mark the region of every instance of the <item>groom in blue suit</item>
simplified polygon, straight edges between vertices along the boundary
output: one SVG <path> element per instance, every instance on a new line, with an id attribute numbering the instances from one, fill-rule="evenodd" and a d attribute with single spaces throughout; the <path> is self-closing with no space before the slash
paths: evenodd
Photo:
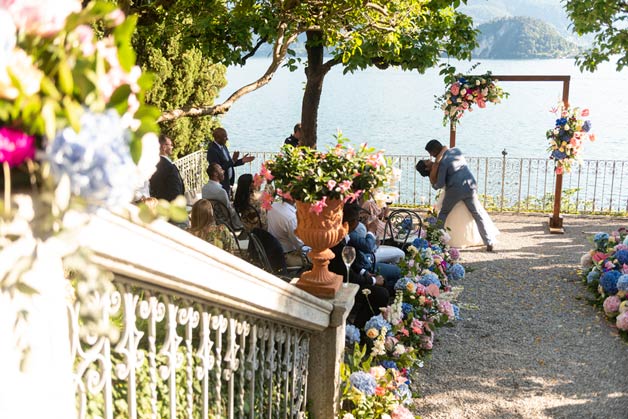
<path id="1" fill-rule="evenodd" d="M 254 156 L 247 154 L 241 158 L 239 158 L 239 151 L 235 151 L 232 156 L 226 146 L 226 143 L 228 139 L 227 131 L 223 128 L 215 128 L 212 133 L 214 141 L 210 143 L 207 152 L 207 160 L 210 165 L 213 163 L 218 163 L 223 169 L 225 175 L 221 184 L 227 193 L 228 196 L 231 197 L 231 188 L 235 181 L 235 174 L 234 167 L 240 166 L 254 160 Z"/>
<path id="2" fill-rule="evenodd" d="M 495 238 L 492 234 L 487 233 L 485 217 L 489 216 L 485 212 L 480 210 L 481 206 L 477 194 L 477 184 L 475 179 L 468 167 L 465 159 L 461 152 L 458 148 L 450 148 L 445 151 L 439 163 L 437 181 L 431 186 L 436 190 L 446 187 L 445 195 L 438 218 L 444 224 L 450 212 L 459 201 L 463 201 L 476 223 L 483 241 L 486 246 L 487 251 L 493 251 L 493 246 Z M 424 148 L 432 157 L 436 158 L 443 149 L 443 145 L 438 140 L 430 140 Z"/>

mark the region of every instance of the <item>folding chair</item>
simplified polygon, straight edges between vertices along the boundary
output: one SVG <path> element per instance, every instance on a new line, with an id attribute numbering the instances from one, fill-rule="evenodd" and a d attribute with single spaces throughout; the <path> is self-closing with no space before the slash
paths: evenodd
<path id="1" fill-rule="evenodd" d="M 407 209 L 398 209 L 393 211 L 389 214 L 382 242 L 384 244 L 395 246 L 404 249 L 409 242 L 420 235 L 423 223 L 419 214 L 415 211 Z"/>

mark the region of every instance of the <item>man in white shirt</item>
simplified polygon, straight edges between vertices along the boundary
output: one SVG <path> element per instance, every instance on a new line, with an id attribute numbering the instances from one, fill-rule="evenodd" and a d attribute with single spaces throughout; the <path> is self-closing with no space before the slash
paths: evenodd
<path id="1" fill-rule="evenodd" d="M 228 197 L 227 193 L 221 184 L 224 178 L 224 171 L 219 163 L 211 163 L 206 170 L 209 177 L 208 183 L 202 187 L 202 198 L 217 201 L 223 204 L 228 210 L 231 222 L 231 226 L 236 230 L 239 230 L 243 228 L 240 218 L 235 211 Z"/>
<path id="2" fill-rule="evenodd" d="M 296 208 L 293 201 L 284 199 L 280 202 L 276 202 L 272 204 L 272 209 L 267 212 L 267 218 L 268 232 L 278 239 L 283 249 L 287 266 L 303 266 L 302 250 L 303 242 L 295 235 L 294 231 L 297 226 L 297 219 Z"/>

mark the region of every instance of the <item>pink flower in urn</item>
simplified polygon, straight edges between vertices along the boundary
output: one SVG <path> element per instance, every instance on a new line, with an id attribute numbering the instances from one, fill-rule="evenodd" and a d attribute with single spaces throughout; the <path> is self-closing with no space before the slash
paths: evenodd
<path id="1" fill-rule="evenodd" d="M 616 327 L 621 330 L 626 331 L 628 331 L 628 311 L 617 316 L 616 321 Z"/>
<path id="2" fill-rule="evenodd" d="M 313 212 L 318 215 L 322 212 L 324 207 L 328 207 L 327 206 L 326 202 L 327 198 L 326 196 L 321 199 L 321 200 L 316 202 L 310 207 L 310 211 Z"/>
<path id="3" fill-rule="evenodd" d="M 2 127 L 0 130 L 0 163 L 7 163 L 11 168 L 19 165 L 27 159 L 34 159 L 35 147 L 34 137 L 26 134 L 21 131 L 6 127 Z"/>
<path id="4" fill-rule="evenodd" d="M 335 180 L 329 180 L 327 183 L 327 187 L 330 191 L 333 190 L 337 183 Z"/>
<path id="5" fill-rule="evenodd" d="M 264 178 L 259 174 L 254 174 L 253 179 L 253 184 L 255 189 L 258 190 L 261 186 L 264 180 Z"/>
<path id="6" fill-rule="evenodd" d="M 343 193 L 350 189 L 353 182 L 348 180 L 346 180 L 341 182 L 338 185 L 339 189 L 340 187 L 340 192 Z"/>
<path id="7" fill-rule="evenodd" d="M 262 164 L 260 171 L 260 175 L 267 181 L 269 182 L 273 180 L 274 176 L 271 173 L 266 167 L 265 164 Z"/>
<path id="8" fill-rule="evenodd" d="M 613 315 L 617 313 L 618 312 L 621 301 L 619 297 L 615 295 L 607 297 L 604 301 L 603 306 L 604 310 L 607 315 Z"/>
<path id="9" fill-rule="evenodd" d="M 456 82 L 457 83 L 452 84 L 450 88 L 450 92 L 455 96 L 457 96 L 460 92 L 460 84 Z"/>
<path id="10" fill-rule="evenodd" d="M 265 191 L 263 191 L 260 198 L 261 202 L 261 208 L 262 208 L 268 211 L 272 209 L 272 205 L 273 199 L 272 195 L 271 195 Z"/>
<path id="11" fill-rule="evenodd" d="M 350 193 L 345 197 L 344 202 L 344 203 L 348 202 L 348 201 L 352 203 L 356 201 L 363 192 L 363 190 L 359 190 L 352 193 Z"/>
<path id="12" fill-rule="evenodd" d="M 482 99 L 478 98 L 477 101 L 478 107 L 481 108 L 485 108 L 486 106 L 486 102 Z"/>

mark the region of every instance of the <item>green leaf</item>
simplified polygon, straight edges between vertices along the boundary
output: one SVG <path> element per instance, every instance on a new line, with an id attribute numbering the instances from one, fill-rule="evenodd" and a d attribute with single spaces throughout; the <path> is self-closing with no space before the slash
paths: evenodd
<path id="1" fill-rule="evenodd" d="M 113 93 L 107 106 L 110 108 L 116 109 L 120 115 L 124 114 L 128 109 L 128 98 L 131 93 L 131 89 L 130 86 L 125 84 L 117 88 Z"/>
<path id="2" fill-rule="evenodd" d="M 142 154 L 142 142 L 140 138 L 133 138 L 130 143 L 130 150 L 133 161 L 137 164 L 139 161 Z"/>
<path id="3" fill-rule="evenodd" d="M 58 68 L 59 84 L 61 91 L 67 95 L 72 95 L 74 87 L 72 72 L 68 63 L 65 57 L 61 57 Z"/>

